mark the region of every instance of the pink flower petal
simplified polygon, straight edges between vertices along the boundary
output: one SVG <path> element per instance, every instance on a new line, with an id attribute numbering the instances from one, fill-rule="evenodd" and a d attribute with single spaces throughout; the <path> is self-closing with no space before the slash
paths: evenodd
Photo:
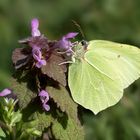
<path id="1" fill-rule="evenodd" d="M 42 102 L 42 105 L 45 110 L 48 111 L 50 110 L 50 106 L 46 103 L 49 101 L 49 95 L 45 90 L 41 90 L 39 94 L 41 102 Z"/>
<path id="2" fill-rule="evenodd" d="M 38 28 L 39 28 L 39 23 L 38 19 L 34 18 L 36 19 L 32 19 L 31 24 L 31 28 L 32 32 L 31 33 L 33 37 L 40 36 L 41 34 Z"/>
<path id="3" fill-rule="evenodd" d="M 72 32 L 67 34 L 64 36 L 67 40 L 68 39 L 73 38 L 79 34 L 76 32 Z"/>
<path id="4" fill-rule="evenodd" d="M 36 67 L 39 68 L 40 68 L 45 65 L 46 65 L 46 61 L 44 60 L 38 60 L 37 64 L 36 62 Z"/>
<path id="5" fill-rule="evenodd" d="M 0 91 L 0 96 L 6 96 L 10 94 L 11 94 L 11 90 L 7 89 L 4 89 L 1 93 Z"/>
<path id="6" fill-rule="evenodd" d="M 44 103 L 43 106 L 43 108 L 47 111 L 51 110 L 50 109 L 50 106 Z"/>
<path id="7" fill-rule="evenodd" d="M 33 56 L 36 61 L 40 61 L 42 56 L 42 54 L 40 50 L 41 49 L 37 47 L 33 47 L 32 52 Z"/>
<path id="8" fill-rule="evenodd" d="M 41 90 L 39 94 L 39 96 L 48 97 L 49 98 L 48 92 L 44 91 L 46 90 Z"/>

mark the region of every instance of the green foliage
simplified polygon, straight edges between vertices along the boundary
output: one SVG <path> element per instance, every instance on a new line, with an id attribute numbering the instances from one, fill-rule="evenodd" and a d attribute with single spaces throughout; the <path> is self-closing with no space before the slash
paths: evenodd
<path id="1" fill-rule="evenodd" d="M 51 94 L 49 94 L 50 96 L 54 101 L 57 105 L 58 109 L 59 107 L 61 111 L 65 112 L 66 113 L 62 113 L 58 111 L 57 112 L 58 114 L 56 115 L 54 120 L 53 123 L 52 128 L 52 132 L 55 138 L 55 139 L 66 140 L 84 140 L 84 130 L 79 120 L 78 116 L 77 112 L 78 113 L 77 105 L 71 98 L 68 91 L 67 91 L 65 87 L 61 86 L 57 88 L 59 89 L 53 87 L 47 86 L 47 91 Z"/>
<path id="2" fill-rule="evenodd" d="M 57 107 L 61 109 L 61 111 L 66 112 L 67 115 L 76 121 L 78 116 L 77 115 L 78 111 L 77 108 L 78 106 L 71 98 L 68 91 L 67 91 L 65 87 L 61 86 L 57 89 L 52 87 L 47 87 L 47 91 L 51 94 L 49 94 L 50 96 L 54 101 L 57 105 Z"/>
<path id="3" fill-rule="evenodd" d="M 19 138 L 20 140 L 29 139 L 29 140 L 34 138 L 39 137 L 42 135 L 42 131 L 39 131 L 36 125 L 37 125 L 37 121 L 35 119 L 34 121 L 24 122 L 20 124 L 21 126 L 20 125 L 21 129 L 18 133 L 19 134 Z"/>
<path id="4" fill-rule="evenodd" d="M 12 78 L 14 79 L 11 80 L 12 84 L 12 87 L 13 91 L 16 95 L 19 100 L 19 105 L 21 109 L 24 109 L 31 101 L 33 99 L 36 97 L 36 93 L 35 93 L 30 89 L 26 86 L 29 86 L 26 84 L 28 84 L 25 80 L 25 82 L 20 81 L 22 82 L 18 83 L 17 79 Z"/>
<path id="5" fill-rule="evenodd" d="M 53 122 L 54 119 L 52 115 L 49 113 L 41 112 L 37 111 L 31 115 L 30 120 L 32 118 L 36 120 L 37 121 L 36 125 L 38 129 L 39 130 L 43 132 L 45 129 L 50 127 L 52 122 Z"/>
<path id="6" fill-rule="evenodd" d="M 6 136 L 3 130 L 2 129 L 1 127 L 0 129 L 0 138 L 2 139 L 6 138 Z"/>
<path id="7" fill-rule="evenodd" d="M 20 111 L 15 111 L 15 107 L 17 103 L 18 100 L 15 100 L 11 98 L 10 99 L 1 97 L 0 101 L 0 109 L 1 107 L 0 114 L 0 122 L 1 126 L 0 133 L 0 138 L 3 140 L 14 140 L 16 139 L 23 140 L 23 138 L 25 138 L 29 139 L 33 136 L 41 136 L 42 133 L 38 130 L 37 129 L 34 125 L 36 124 L 32 122 L 31 121 L 27 123 L 23 123 L 22 120 L 22 115 Z"/>
<path id="8" fill-rule="evenodd" d="M 46 128 L 49 127 L 51 124 L 53 118 L 52 118 L 50 114 L 46 115 L 44 111 L 43 113 L 40 109 L 37 109 L 40 107 L 38 101 L 39 103 L 39 100 L 35 101 L 37 100 L 35 99 L 37 95 L 35 94 L 38 94 L 32 91 L 32 90 L 28 88 L 27 83 L 28 80 L 26 78 L 26 82 L 17 82 L 17 80 L 13 78 L 12 83 L 14 91 L 14 92 L 17 96 L 18 99 L 19 97 L 19 102 L 20 108 L 22 111 L 23 115 L 23 119 L 25 122 L 33 119 L 36 120 L 36 126 L 39 130 L 43 131 L 45 127 Z M 32 101 L 34 100 L 35 102 Z"/>
<path id="9" fill-rule="evenodd" d="M 3 121 L 9 128 L 11 130 L 13 126 L 21 120 L 22 116 L 22 114 L 18 111 L 14 112 L 14 108 L 16 103 L 17 103 L 17 99 L 15 102 L 13 99 L 2 98 L 1 101 L 1 105 L 0 103 L 1 108 L 1 112 L 0 115 L 1 121 Z"/>
<path id="10" fill-rule="evenodd" d="M 52 133 L 50 137 L 52 136 L 56 139 L 64 140 L 65 139 L 74 139 L 72 140 L 84 139 L 84 130 L 81 124 L 77 114 L 78 112 L 77 105 L 71 98 L 67 89 L 60 84 L 58 87 L 52 86 L 47 86 L 46 89 L 52 99 L 50 103 L 51 109 L 49 112 L 44 112 L 41 107 L 41 103 L 35 90 L 34 93 L 28 84 L 28 81 L 32 81 L 31 79 L 37 80 L 37 82 L 41 82 L 36 79 L 32 78 L 35 76 L 28 74 L 31 72 L 28 72 L 23 76 L 18 73 L 16 73 L 14 77 L 18 77 L 17 79 L 13 78 L 12 81 L 12 87 L 14 92 L 17 96 L 19 99 L 19 103 L 23 116 L 23 126 L 21 130 L 21 134 L 23 134 L 19 136 L 23 139 L 28 138 L 28 134 L 30 133 L 33 135 L 37 134 L 41 131 L 46 133 L 50 129 Z M 23 128 L 28 127 L 27 131 Z M 36 127 L 32 128 L 33 124 Z M 33 123 L 32 120 L 36 120 Z M 46 79 L 44 80 L 48 80 L 50 79 Z"/>
<path id="11" fill-rule="evenodd" d="M 64 123 L 61 122 L 65 120 L 64 117 L 61 118 L 59 120 L 55 120 L 52 126 L 52 133 L 54 134 L 55 138 L 55 139 L 64 140 L 84 140 L 84 131 L 81 125 L 76 122 L 74 122 L 76 121 L 70 118 L 72 117 L 68 117 L 66 124 L 65 126 Z"/>

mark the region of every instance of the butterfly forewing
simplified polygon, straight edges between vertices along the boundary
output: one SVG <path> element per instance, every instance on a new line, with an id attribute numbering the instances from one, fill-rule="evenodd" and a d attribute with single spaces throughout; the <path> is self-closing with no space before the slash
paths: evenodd
<path id="1" fill-rule="evenodd" d="M 90 42 L 88 47 L 89 51 L 88 50 L 86 54 L 85 52 L 85 58 L 88 63 L 99 70 L 101 72 L 109 76 L 109 77 L 120 81 L 124 89 L 125 88 L 129 86 L 129 85 L 140 77 L 140 49 L 137 48 L 133 46 L 122 44 L 112 42 L 108 41 L 104 41 L 98 40 L 100 41 L 92 41 Z"/>

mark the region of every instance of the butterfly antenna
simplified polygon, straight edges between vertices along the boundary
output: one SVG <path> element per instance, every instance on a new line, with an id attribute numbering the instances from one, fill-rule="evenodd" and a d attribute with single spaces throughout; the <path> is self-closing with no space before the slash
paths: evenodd
<path id="1" fill-rule="evenodd" d="M 85 35 L 80 25 L 74 20 L 72 20 L 72 21 L 76 27 L 77 27 L 81 34 L 84 39 L 85 37 Z"/>

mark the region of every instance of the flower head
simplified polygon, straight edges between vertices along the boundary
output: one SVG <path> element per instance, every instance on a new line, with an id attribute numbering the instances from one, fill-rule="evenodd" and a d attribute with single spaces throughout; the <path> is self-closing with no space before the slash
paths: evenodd
<path id="1" fill-rule="evenodd" d="M 71 43 L 70 39 L 75 37 L 75 35 L 76 37 L 78 33 L 69 33 L 64 36 L 62 38 L 59 42 L 61 48 L 68 50 L 72 45 L 72 41 Z"/>
<path id="2" fill-rule="evenodd" d="M 79 34 L 76 32 L 72 32 L 70 33 L 69 33 L 64 36 L 62 36 L 66 39 L 70 39 L 75 37 Z"/>
<path id="3" fill-rule="evenodd" d="M 0 96 L 3 96 L 1 97 L 6 96 L 10 94 L 11 94 L 11 90 L 8 89 L 4 89 L 4 90 L 0 92 Z"/>
<path id="4" fill-rule="evenodd" d="M 34 18 L 33 20 L 32 18 L 31 25 L 31 31 L 32 37 L 36 37 L 41 35 L 41 34 L 38 28 L 39 28 L 39 23 L 38 19 Z"/>
<path id="5" fill-rule="evenodd" d="M 42 58 L 41 48 L 34 46 L 32 49 L 32 53 L 33 57 L 36 61 L 36 67 L 40 68 L 44 65 L 46 65 L 46 61 L 43 59 Z"/>
<path id="6" fill-rule="evenodd" d="M 46 103 L 49 101 L 49 95 L 45 90 L 41 90 L 39 94 L 41 102 L 42 102 L 42 105 L 45 110 L 48 111 L 50 110 L 50 106 Z"/>
<path id="7" fill-rule="evenodd" d="M 70 32 L 72 33 L 69 33 L 65 35 L 61 38 L 62 39 L 58 41 L 56 45 L 56 47 L 61 49 L 65 50 L 67 54 L 71 53 L 72 52 L 72 48 L 71 48 L 73 45 L 73 43 L 69 40 L 75 37 L 75 35 L 76 37 L 78 33 L 74 32 Z"/>

